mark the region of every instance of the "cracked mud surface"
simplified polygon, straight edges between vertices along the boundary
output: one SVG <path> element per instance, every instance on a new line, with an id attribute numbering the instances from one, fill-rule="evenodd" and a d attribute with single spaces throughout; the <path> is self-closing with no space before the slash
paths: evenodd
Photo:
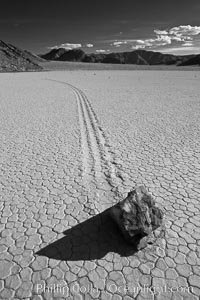
<path id="1" fill-rule="evenodd" d="M 63 71 L 28 74 L 0 74 L 1 89 L 0 94 L 0 191 L 1 234 L 0 245 L 0 299 L 125 299 L 186 300 L 199 299 L 200 295 L 200 180 L 199 143 L 200 95 L 199 82 L 200 76 L 198 72 L 166 71 Z M 105 210 L 124 197 L 135 184 L 144 184 L 166 213 L 166 235 L 155 243 L 137 252 L 125 243 L 114 223 L 108 217 Z"/>

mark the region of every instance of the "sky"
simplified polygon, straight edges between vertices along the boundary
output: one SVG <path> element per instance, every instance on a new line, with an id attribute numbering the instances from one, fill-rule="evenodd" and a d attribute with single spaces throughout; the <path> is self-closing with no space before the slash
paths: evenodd
<path id="1" fill-rule="evenodd" d="M 200 53 L 200 0 L 145 0 L 141 1 L 129 0 L 78 0 L 74 1 L 64 0 L 55 1 L 49 0 L 25 0 L 9 0 L 11 1 L 0 0 L 1 4 L 0 17 L 0 39 L 22 48 L 33 52 L 37 54 L 42 54 L 47 52 L 54 48 L 64 48 L 69 49 L 80 48 L 89 53 L 104 53 L 128 51 L 132 51 L 138 49 L 142 49 L 180 55 L 195 53 Z"/>

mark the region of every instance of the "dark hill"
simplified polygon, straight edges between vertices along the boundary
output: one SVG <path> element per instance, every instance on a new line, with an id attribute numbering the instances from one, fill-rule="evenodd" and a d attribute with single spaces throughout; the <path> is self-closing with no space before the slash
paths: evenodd
<path id="1" fill-rule="evenodd" d="M 11 71 L 31 71 L 40 70 L 43 68 L 36 63 L 42 60 L 41 59 L 41 58 L 27 51 L 22 50 L 10 44 L 0 41 L 0 71 L 6 71 L 4 72 Z"/>
<path id="2" fill-rule="evenodd" d="M 84 51 L 80 49 L 75 49 L 66 51 L 61 55 L 60 54 L 59 60 L 64 61 L 73 61 L 80 62 L 84 61 L 84 59 L 86 55 Z"/>
<path id="3" fill-rule="evenodd" d="M 196 65 L 200 65 L 200 54 L 196 55 L 180 63 L 180 66 L 187 66 Z"/>
<path id="4" fill-rule="evenodd" d="M 60 49 L 53 49 L 46 54 L 44 55 L 40 55 L 41 58 L 48 60 L 59 60 L 60 56 L 61 56 L 67 51 L 63 48 L 58 48 Z"/>

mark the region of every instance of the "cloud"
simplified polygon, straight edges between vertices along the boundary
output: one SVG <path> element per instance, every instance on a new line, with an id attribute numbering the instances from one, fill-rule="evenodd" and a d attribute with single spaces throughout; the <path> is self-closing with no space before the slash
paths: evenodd
<path id="1" fill-rule="evenodd" d="M 158 35 L 157 38 L 151 41 L 151 42 L 153 46 L 155 42 L 156 46 L 160 46 L 164 45 L 171 44 L 171 37 L 170 37 L 167 35 Z"/>
<path id="2" fill-rule="evenodd" d="M 169 48 L 164 48 L 159 50 L 160 52 L 165 53 L 173 53 L 177 55 L 194 54 L 199 54 L 199 47 L 191 46 L 182 46 L 181 44 L 181 46 Z"/>
<path id="3" fill-rule="evenodd" d="M 83 45 L 79 43 L 75 44 L 71 43 L 62 43 L 64 44 L 57 45 L 50 47 L 47 48 L 50 49 L 56 49 L 63 48 L 67 50 L 70 50 L 80 48 L 84 46 L 88 48 L 90 48 L 94 47 L 94 45 L 90 43 Z"/>
<path id="4" fill-rule="evenodd" d="M 171 39 L 171 40 L 175 41 L 180 42 L 184 40 L 182 37 L 174 36 L 170 37 Z"/>
<path id="5" fill-rule="evenodd" d="M 82 47 L 82 44 L 76 44 L 68 43 L 65 43 L 51 47 L 47 47 L 50 49 L 56 49 L 63 48 L 67 50 L 70 50 L 80 48 Z"/>
<path id="6" fill-rule="evenodd" d="M 85 47 L 91 48 L 95 45 L 89 43 L 85 45 L 87 46 Z"/>
<path id="7" fill-rule="evenodd" d="M 165 35 L 166 34 L 167 36 L 168 32 L 165 30 L 154 30 L 154 33 L 158 35 Z"/>
<path id="8" fill-rule="evenodd" d="M 181 45 L 183 46 L 193 46 L 193 43 L 191 42 L 186 42 Z"/>
<path id="9" fill-rule="evenodd" d="M 170 29 L 168 33 L 172 35 L 179 36 L 194 36 L 200 34 L 200 26 L 183 25 L 179 25 L 181 26 L 174 27 Z"/>
<path id="10" fill-rule="evenodd" d="M 112 45 L 110 46 L 120 47 L 122 45 L 128 45 L 126 44 L 130 45 L 136 42 L 139 44 L 144 44 L 144 41 L 142 40 L 138 40 L 133 39 L 129 40 L 115 41 L 109 45 Z"/>
<path id="11" fill-rule="evenodd" d="M 169 36 L 165 35 L 158 35 L 155 39 L 151 39 L 137 40 L 135 42 L 136 44 L 132 46 L 132 49 L 141 49 L 150 48 L 154 46 L 163 46 L 171 44 L 171 38 Z"/>
<path id="12" fill-rule="evenodd" d="M 127 44 L 127 41 L 116 41 L 111 44 L 112 45 L 116 47 L 121 46 L 119 45 Z"/>
<path id="13" fill-rule="evenodd" d="M 145 49 L 146 46 L 144 45 L 137 45 L 130 47 L 134 50 L 143 49 Z"/>
<path id="14" fill-rule="evenodd" d="M 186 46 L 191 46 L 196 36 L 200 34 L 200 26 L 182 25 L 179 26 L 170 28 L 170 29 L 163 30 L 157 29 L 154 30 L 155 37 L 147 39 L 129 40 L 119 40 L 112 43 L 113 46 L 118 47 L 125 44 L 130 45 L 132 49 L 146 49 L 160 47 L 173 44 L 177 44 L 181 43 L 181 45 Z"/>
<path id="15" fill-rule="evenodd" d="M 100 49 L 95 51 L 98 53 L 105 53 L 110 51 L 111 50 Z"/>
<path id="16" fill-rule="evenodd" d="M 145 44 L 144 40 L 137 40 L 135 41 L 139 44 Z"/>

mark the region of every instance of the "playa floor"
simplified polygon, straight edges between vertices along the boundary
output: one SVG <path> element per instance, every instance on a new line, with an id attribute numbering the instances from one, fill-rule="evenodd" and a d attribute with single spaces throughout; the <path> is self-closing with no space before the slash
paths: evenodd
<path id="1" fill-rule="evenodd" d="M 0 74 L 0 198 L 0 299 L 76 299 L 151 300 L 179 299 L 198 300 L 200 296 L 200 109 L 200 75 L 199 71 L 141 70 L 73 70 L 32 73 L 20 73 Z M 158 238 L 156 243 L 138 251 L 125 243 L 118 229 L 104 211 L 126 196 L 128 191 L 136 185 L 144 185 L 156 200 L 157 204 L 165 213 L 165 231 L 163 236 Z"/>

